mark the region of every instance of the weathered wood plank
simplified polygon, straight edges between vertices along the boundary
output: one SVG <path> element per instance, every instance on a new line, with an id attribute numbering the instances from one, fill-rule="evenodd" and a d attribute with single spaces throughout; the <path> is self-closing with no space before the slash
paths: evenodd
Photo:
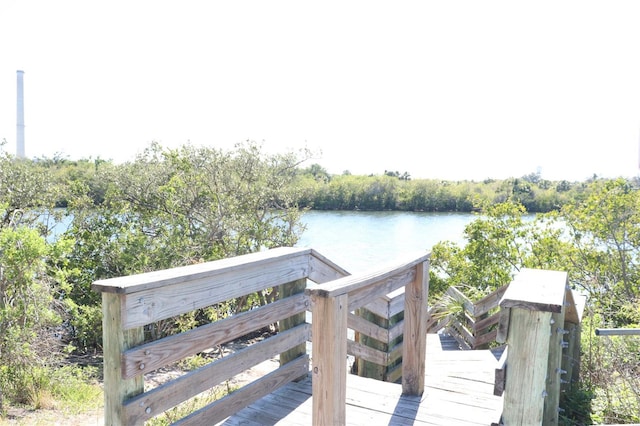
<path id="1" fill-rule="evenodd" d="M 495 369 L 494 386 L 494 395 L 498 396 L 502 396 L 505 388 L 506 375 L 508 351 L 508 346 L 503 352 L 497 365 Z"/>
<path id="2" fill-rule="evenodd" d="M 503 416 L 506 425 L 541 425 L 543 420 L 544 402 L 547 393 L 546 388 L 547 365 L 549 349 L 551 312 L 516 308 L 512 307 L 510 314 L 510 321 L 507 341 L 509 345 L 508 366 L 505 389 L 504 410 Z"/>
<path id="3" fill-rule="evenodd" d="M 482 299 L 474 303 L 474 309 L 473 313 L 475 317 L 479 317 L 483 315 L 488 313 L 499 306 L 499 303 L 507 289 L 509 285 L 505 285 L 489 294 Z"/>
<path id="4" fill-rule="evenodd" d="M 365 319 L 359 316 L 349 313 L 348 318 L 348 328 L 352 329 L 356 332 L 361 333 L 368 336 L 381 341 L 390 341 L 389 330 L 388 330 Z"/>
<path id="5" fill-rule="evenodd" d="M 282 300 L 299 295 L 305 297 L 304 293 L 306 286 L 307 279 L 302 279 L 279 286 L 278 291 L 278 298 Z M 294 328 L 306 322 L 306 310 L 298 313 L 290 312 L 281 315 L 278 324 L 278 330 L 281 332 Z M 306 353 L 306 341 L 280 354 L 279 361 L 281 366 L 293 360 Z"/>
<path id="6" fill-rule="evenodd" d="M 386 352 L 349 340 L 347 342 L 347 354 L 348 354 L 366 361 L 382 366 L 386 366 L 388 361 L 388 356 Z"/>
<path id="7" fill-rule="evenodd" d="M 510 316 L 510 308 L 504 307 L 500 309 L 499 314 L 498 329 L 497 327 L 496 341 L 499 343 L 505 343 L 507 340 L 509 324 Z"/>
<path id="8" fill-rule="evenodd" d="M 385 278 L 378 281 L 371 281 L 370 285 L 356 289 L 349 293 L 349 311 L 353 311 L 367 305 L 376 299 L 381 297 L 407 285 L 413 281 L 415 276 L 415 268 L 407 270 L 402 270 L 392 275 L 387 275 Z"/>
<path id="9" fill-rule="evenodd" d="M 103 340 L 104 350 L 103 355 L 105 415 L 105 424 L 116 426 L 129 424 L 126 419 L 126 413 L 123 407 L 124 401 L 143 392 L 144 386 L 142 376 L 123 380 L 122 375 L 121 354 L 127 349 L 144 341 L 144 333 L 142 328 L 136 328 L 128 330 L 122 330 L 121 323 L 121 295 L 110 293 L 102 293 L 103 326 Z"/>
<path id="10" fill-rule="evenodd" d="M 124 405 L 124 410 L 127 420 L 127 424 L 137 424 L 161 413 L 185 400 L 209 389 L 251 367 L 271 358 L 280 353 L 305 341 L 309 338 L 309 324 L 305 324 L 271 337 L 184 375 L 179 378 L 129 400 Z"/>
<path id="11" fill-rule="evenodd" d="M 288 263 L 292 259 L 308 264 L 307 257 L 311 254 L 311 249 L 303 248 L 281 247 L 275 249 L 208 262 L 163 270 L 95 281 L 92 285 L 93 290 L 100 292 L 105 292 L 126 294 L 183 283 L 189 281 L 210 280 L 219 275 L 226 275 L 230 272 L 237 272 L 247 267 L 252 268 L 264 268 L 264 265 L 274 262 L 283 262 Z"/>
<path id="12" fill-rule="evenodd" d="M 529 269 L 526 268 L 521 270 L 508 287 L 500 303 L 500 307 L 519 308 L 551 312 L 560 312 L 564 304 L 565 289 L 568 278 L 566 272 L 545 270 Z"/>
<path id="13" fill-rule="evenodd" d="M 544 411 L 543 424 L 557 425 L 559 420 L 559 408 L 561 381 L 565 377 L 561 367 L 564 336 L 564 326 L 565 311 L 564 307 L 560 313 L 553 313 L 551 321 L 552 322 L 549 346 L 546 384 L 547 396 L 544 401 Z"/>
<path id="14" fill-rule="evenodd" d="M 122 377 L 126 379 L 154 370 L 202 351 L 228 342 L 276 322 L 282 318 L 304 312 L 308 309 L 309 303 L 308 299 L 303 293 L 271 303 L 265 306 L 205 325 L 189 331 L 168 337 L 136 347 L 125 352 L 122 357 Z"/>
<path id="15" fill-rule="evenodd" d="M 501 413 L 502 399 L 493 395 L 493 375 L 497 362 L 489 351 L 442 351 L 439 347 L 439 336 L 429 335 L 425 391 L 422 397 L 402 396 L 402 387 L 398 384 L 383 382 L 351 375 L 347 375 L 346 408 L 346 423 L 350 425 L 446 425 L 486 425 L 498 422 Z M 310 396 L 312 386 L 309 378 L 297 383 L 288 383 L 250 407 L 239 412 L 223 422 L 224 426 L 252 425 L 256 420 L 262 425 L 273 425 L 310 424 L 314 412 Z M 462 377 L 468 371 L 476 372 L 476 376 Z M 279 414 L 279 420 L 274 420 L 274 414 Z"/>
<path id="16" fill-rule="evenodd" d="M 491 331 L 480 335 L 476 335 L 474 339 L 474 349 L 480 347 L 496 340 L 497 333 L 497 329 L 495 329 Z"/>
<path id="17" fill-rule="evenodd" d="M 346 294 L 352 294 L 359 290 L 384 281 L 398 274 L 398 271 L 410 269 L 430 258 L 430 252 L 425 253 L 421 251 L 421 254 L 410 255 L 406 256 L 407 260 L 399 261 L 370 272 L 348 276 L 331 282 L 315 288 L 312 291 L 324 296 L 336 296 Z M 385 293 L 388 294 L 396 288 Z"/>
<path id="18" fill-rule="evenodd" d="M 313 353 L 312 357 L 313 365 L 312 373 L 313 381 L 313 424 L 318 426 L 323 425 L 344 425 L 346 416 L 345 407 L 346 383 L 347 326 L 348 302 L 348 294 L 342 294 L 336 297 L 329 297 L 325 294 L 320 295 L 312 293 L 311 297 L 313 318 L 312 325 L 313 343 L 312 347 Z"/>
<path id="19" fill-rule="evenodd" d="M 395 324 L 388 330 L 389 336 L 388 335 L 388 340 L 392 342 L 398 338 L 398 337 L 403 336 L 404 330 L 404 320 L 401 320 Z"/>
<path id="20" fill-rule="evenodd" d="M 392 317 L 404 311 L 404 288 L 401 287 L 384 296 L 374 300 L 366 305 L 367 309 L 376 314 L 383 317 L 388 318 Z"/>
<path id="21" fill-rule="evenodd" d="M 457 321 L 452 321 L 449 325 L 449 332 L 460 344 L 462 348 L 470 349 L 474 347 L 475 343 L 475 338 L 471 332 L 465 327 Z"/>
<path id="22" fill-rule="evenodd" d="M 482 319 L 474 322 L 472 328 L 475 334 L 477 335 L 477 333 L 498 323 L 500 318 L 499 312 Z"/>
<path id="23" fill-rule="evenodd" d="M 287 364 L 264 376 L 259 380 L 247 385 L 240 389 L 174 423 L 173 426 L 199 426 L 205 424 L 214 424 L 220 421 L 272 392 L 276 389 L 297 378 L 308 372 L 308 357 L 302 357 Z"/>
<path id="24" fill-rule="evenodd" d="M 311 249 L 311 255 L 309 259 L 309 273 L 308 278 L 312 281 L 319 284 L 325 283 L 337 279 L 350 275 L 350 273 L 315 250 Z"/>
<path id="25" fill-rule="evenodd" d="M 405 289 L 405 301 L 403 351 L 402 389 L 404 395 L 420 395 L 424 392 L 425 376 L 426 343 L 427 333 L 426 327 L 429 283 L 429 262 L 427 257 L 425 261 L 415 266 L 415 278 Z"/>
<path id="26" fill-rule="evenodd" d="M 215 275 L 204 276 L 194 280 L 185 277 L 184 281 L 158 288 L 150 289 L 131 294 L 125 294 L 123 298 L 123 327 L 128 328 L 144 325 L 246 295 L 271 287 L 305 278 L 308 274 L 308 258 L 302 255 L 274 259 L 271 263 L 259 262 L 228 269 L 216 270 Z"/>

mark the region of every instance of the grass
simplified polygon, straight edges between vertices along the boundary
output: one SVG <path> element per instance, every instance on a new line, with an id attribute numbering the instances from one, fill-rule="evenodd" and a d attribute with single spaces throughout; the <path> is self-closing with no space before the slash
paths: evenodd
<path id="1" fill-rule="evenodd" d="M 30 381 L 20 391 L 24 393 L 23 397 L 24 403 L 4 407 L 5 413 L 0 419 L 0 425 L 13 425 L 98 424 L 87 419 L 100 417 L 103 406 L 103 391 L 99 382 L 98 369 L 94 367 L 81 367 L 73 365 L 66 365 L 58 368 L 38 368 L 33 370 Z M 76 422 L 77 418 L 84 418 L 88 421 Z"/>

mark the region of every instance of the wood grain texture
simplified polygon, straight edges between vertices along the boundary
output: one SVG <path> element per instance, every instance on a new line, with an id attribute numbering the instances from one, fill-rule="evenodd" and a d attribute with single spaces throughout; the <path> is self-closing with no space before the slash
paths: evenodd
<path id="1" fill-rule="evenodd" d="M 308 274 L 308 258 L 304 256 L 288 256 L 280 258 L 272 259 L 270 263 L 258 262 L 217 271 L 215 275 L 201 276 L 194 278 L 187 276 L 183 277 L 183 281 L 161 287 L 124 295 L 123 317 L 123 327 L 128 328 L 144 325 L 246 295 L 271 287 L 306 278 Z"/>
<path id="2" fill-rule="evenodd" d="M 565 380 L 565 374 L 561 368 L 563 348 L 562 343 L 564 340 L 564 325 L 565 311 L 563 307 L 561 313 L 552 313 L 550 340 L 549 345 L 546 386 L 547 392 L 547 396 L 545 399 L 543 423 L 550 425 L 557 425 L 559 420 L 559 407 L 561 384 L 561 380 Z"/>
<path id="3" fill-rule="evenodd" d="M 510 320 L 507 342 L 509 346 L 508 359 L 508 365 L 505 388 L 503 417 L 506 425 L 541 425 L 543 420 L 544 402 L 547 393 L 546 386 L 547 369 L 551 326 L 551 312 L 516 308 L 511 307 Z"/>
<path id="4" fill-rule="evenodd" d="M 500 303 L 501 307 L 513 308 L 515 307 L 525 309 L 559 313 L 564 305 L 566 285 L 568 278 L 567 272 L 531 269 L 522 269 L 508 287 Z"/>
<path id="5" fill-rule="evenodd" d="M 306 310 L 301 312 L 283 312 L 278 323 L 278 330 L 281 332 L 294 328 L 306 322 Z M 306 279 L 301 279 L 296 281 L 279 286 L 278 293 L 278 297 L 285 301 L 288 298 L 301 296 L 305 298 L 304 292 L 306 285 Z M 306 354 L 306 341 L 280 354 L 279 361 L 281 366 L 297 358 L 302 355 Z"/>
<path id="6" fill-rule="evenodd" d="M 312 370 L 313 384 L 313 422 L 314 426 L 327 425 L 345 425 L 346 374 L 348 295 L 344 294 L 334 297 L 325 297 L 313 294 L 311 298 L 313 315 L 312 330 L 313 337 L 312 356 L 313 366 Z"/>
<path id="7" fill-rule="evenodd" d="M 245 407 L 271 393 L 295 379 L 308 373 L 309 368 L 307 357 L 303 357 L 294 360 L 270 373 L 264 376 L 259 380 L 252 383 L 201 409 L 174 423 L 173 426 L 193 426 L 212 425 L 239 411 Z"/>
<path id="8" fill-rule="evenodd" d="M 123 351 L 142 342 L 144 338 L 142 327 L 124 331 L 121 326 L 121 295 L 117 294 L 103 293 L 102 298 L 103 324 L 103 343 L 104 347 L 103 356 L 104 392 L 105 405 L 104 409 L 105 415 L 105 424 L 115 426 L 132 424 L 127 421 L 123 403 L 128 399 L 142 393 L 144 389 L 142 376 L 134 378 L 123 380 L 122 375 L 120 358 Z"/>
<path id="9" fill-rule="evenodd" d="M 507 289 L 509 285 L 506 285 L 494 291 L 480 300 L 474 303 L 474 316 L 479 317 L 491 311 L 499 306 L 499 303 Z"/>
<path id="10" fill-rule="evenodd" d="M 374 301 L 400 288 L 403 288 L 414 280 L 415 276 L 415 266 L 408 269 L 402 269 L 397 271 L 393 274 L 389 273 L 382 276 L 378 280 L 368 279 L 366 286 L 362 286 L 348 293 L 349 295 L 349 311 L 354 311 L 369 304 Z"/>
<path id="11" fill-rule="evenodd" d="M 407 255 L 404 260 L 398 261 L 369 272 L 349 276 L 332 281 L 322 286 L 316 287 L 311 291 L 326 296 L 336 296 L 346 294 L 353 294 L 363 288 L 368 287 L 376 283 L 383 282 L 388 278 L 397 275 L 399 271 L 408 270 L 423 262 L 427 261 L 430 257 L 430 252 L 422 252 L 411 255 Z"/>
<path id="12" fill-rule="evenodd" d="M 312 281 L 319 284 L 325 283 L 330 281 L 350 275 L 350 273 L 315 250 L 311 249 L 309 260 L 309 273 L 308 278 Z"/>
<path id="13" fill-rule="evenodd" d="M 246 266 L 260 267 L 275 261 L 287 261 L 293 258 L 299 258 L 308 265 L 308 257 L 311 253 L 311 249 L 303 248 L 282 247 L 275 249 L 208 262 L 163 270 L 144 273 L 95 281 L 91 287 L 98 292 L 108 292 L 126 294 L 182 283 L 186 281 L 205 280 L 213 279 L 218 275 L 223 275 L 231 271 L 235 271 Z"/>
<path id="14" fill-rule="evenodd" d="M 487 350 L 469 351 L 444 350 L 440 340 L 442 336 L 428 335 L 427 354 L 427 368 L 425 376 L 425 391 L 422 397 L 402 395 L 401 385 L 351 375 L 347 375 L 346 408 L 346 424 L 357 426 L 363 425 L 462 426 L 485 426 L 499 421 L 502 408 L 502 398 L 493 395 L 493 377 L 497 362 L 494 356 Z M 313 410 L 311 394 L 312 389 L 311 378 L 300 382 L 287 384 L 248 407 L 239 411 L 218 425 L 231 426 L 308 425 L 312 423 Z"/>
<path id="15" fill-rule="evenodd" d="M 309 336 L 310 326 L 305 324 L 271 337 L 186 374 L 163 385 L 129 400 L 123 405 L 127 420 L 127 424 L 136 424 L 157 415 L 174 406 L 190 398 L 215 386 L 245 370 L 307 340 Z"/>
<path id="16" fill-rule="evenodd" d="M 280 319 L 292 315 L 304 312 L 309 308 L 308 298 L 302 293 L 297 295 L 271 303 L 267 305 L 214 322 L 183 333 L 171 336 L 127 350 L 122 357 L 122 370 L 123 378 L 129 378 L 152 371 L 202 351 L 233 340 L 276 322 Z"/>
<path id="17" fill-rule="evenodd" d="M 403 340 L 402 387 L 404 395 L 422 395 L 424 388 L 426 345 L 427 330 L 426 326 L 429 283 L 429 261 L 415 265 L 415 277 L 412 283 L 405 288 L 404 336 Z"/>

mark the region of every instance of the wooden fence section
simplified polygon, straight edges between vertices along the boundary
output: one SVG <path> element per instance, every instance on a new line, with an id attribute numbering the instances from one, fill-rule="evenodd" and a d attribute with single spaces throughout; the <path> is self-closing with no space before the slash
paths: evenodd
<path id="1" fill-rule="evenodd" d="M 221 420 L 262 397 L 282 385 L 308 373 L 308 356 L 303 348 L 310 337 L 310 327 L 303 318 L 310 304 L 303 292 L 307 279 L 321 284 L 344 276 L 348 273 L 311 249 L 282 248 L 263 252 L 184 267 L 94 282 L 93 289 L 102 292 L 103 304 L 105 423 L 109 425 L 128 425 L 139 424 L 219 384 L 256 364 L 280 354 L 281 362 L 280 368 L 198 411 L 182 419 L 179 424 L 211 424 Z M 154 341 L 144 342 L 144 326 L 152 323 L 275 287 L 279 288 L 279 300 L 261 307 L 182 333 Z M 279 321 L 281 331 L 276 335 L 180 377 L 150 391 L 144 392 L 144 374 L 221 344 L 228 342 Z"/>
<path id="2" fill-rule="evenodd" d="M 463 349 L 486 349 L 496 339 L 500 317 L 500 311 L 499 302 L 509 286 L 503 286 L 476 302 L 472 301 L 455 287 L 447 288 L 445 300 L 448 298 L 456 303 L 460 304 L 462 308 L 458 315 L 448 314 L 436 324 L 434 330 L 445 328 L 450 335 L 452 335 Z M 447 312 L 447 305 L 434 306 L 431 315 L 435 317 L 442 317 L 442 311 Z"/>
<path id="3" fill-rule="evenodd" d="M 354 342 L 348 341 L 348 352 L 356 357 L 352 372 L 361 376 L 392 382 L 400 382 L 402 375 L 402 347 L 404 319 L 404 287 L 374 300 L 364 308 L 348 314 L 348 326 L 356 332 Z M 487 349 L 496 339 L 500 317 L 499 303 L 508 286 L 504 286 L 474 303 L 455 287 L 449 287 L 443 300 L 450 300 L 462 307 L 458 315 L 450 314 L 446 302 L 429 307 L 427 314 L 427 333 L 436 333 L 442 329 L 454 338 L 461 349 Z"/>
<path id="4" fill-rule="evenodd" d="M 401 346 L 402 356 L 402 393 L 408 395 L 421 395 L 424 389 L 425 368 L 428 281 L 430 253 L 426 253 L 403 262 L 370 273 L 345 277 L 305 291 L 311 298 L 313 325 L 312 370 L 313 424 L 322 425 L 346 424 L 346 402 L 347 352 L 360 357 L 369 349 L 357 342 L 347 343 L 347 328 L 352 327 L 359 333 L 366 333 L 389 339 L 389 330 L 373 327 L 355 317 L 350 317 L 349 313 L 365 307 L 375 310 L 375 301 L 404 287 L 404 317 L 402 323 L 404 340 Z M 383 358 L 388 355 L 381 352 Z"/>
<path id="5" fill-rule="evenodd" d="M 578 379 L 580 350 L 580 323 L 585 300 L 569 289 L 567 274 L 563 272 L 542 270 L 523 269 L 509 286 L 500 303 L 503 321 L 496 339 L 509 345 L 501 361 L 501 366 L 496 373 L 496 394 L 505 391 L 503 415 L 503 425 L 558 425 L 561 390 L 569 386 Z"/>

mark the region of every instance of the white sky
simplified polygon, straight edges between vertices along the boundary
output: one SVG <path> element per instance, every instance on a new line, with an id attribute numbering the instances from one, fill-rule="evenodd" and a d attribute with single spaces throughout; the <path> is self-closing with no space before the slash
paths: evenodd
<path id="1" fill-rule="evenodd" d="M 414 178 L 473 179 L 517 177 L 540 170 L 545 179 L 584 180 L 595 173 L 603 177 L 638 176 L 640 121 L 640 1 L 320 1 L 134 1 L 0 0 L 0 138 L 9 141 L 6 149 L 14 154 L 16 133 L 16 69 L 24 70 L 27 157 L 53 156 L 57 152 L 72 159 L 98 157 L 120 161 L 131 160 L 154 139 L 171 148 L 186 143 L 230 148 L 242 140 L 264 141 L 266 150 L 280 152 L 305 146 L 321 152 L 316 161 L 333 173 L 380 174 L 387 170 L 408 171 Z"/>

